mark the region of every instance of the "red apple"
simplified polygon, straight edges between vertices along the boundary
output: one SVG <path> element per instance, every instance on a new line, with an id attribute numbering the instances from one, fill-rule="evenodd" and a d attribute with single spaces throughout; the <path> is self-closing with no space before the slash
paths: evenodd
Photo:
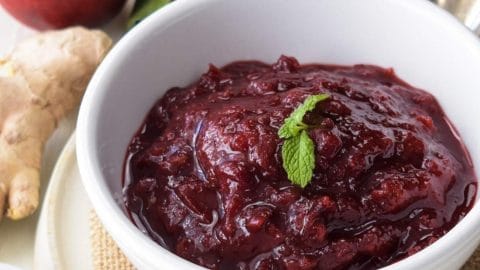
<path id="1" fill-rule="evenodd" d="M 11 14 L 20 21 L 29 26 L 40 30 L 53 29 L 57 29 L 75 25 L 81 25 L 89 27 L 95 27 L 107 22 L 120 12 L 126 1 L 127 0 L 0 0 L 0 4 Z"/>

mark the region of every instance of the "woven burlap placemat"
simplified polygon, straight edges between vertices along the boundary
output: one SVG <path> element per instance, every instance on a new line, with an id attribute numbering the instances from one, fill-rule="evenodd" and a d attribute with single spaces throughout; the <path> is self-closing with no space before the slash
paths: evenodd
<path id="1" fill-rule="evenodd" d="M 94 211 L 92 209 L 90 216 L 90 237 L 92 248 L 92 254 L 94 269 L 97 270 L 134 270 L 134 268 L 103 227 L 100 221 Z"/>
<path id="2" fill-rule="evenodd" d="M 472 256 L 462 268 L 462 270 L 476 270 L 480 269 L 480 246 L 474 253 Z"/>
<path id="3" fill-rule="evenodd" d="M 105 230 L 95 213 L 92 210 L 90 221 L 92 251 L 94 270 L 134 270 L 135 268 L 130 264 L 128 260 Z M 462 268 L 462 270 L 480 270 L 480 248 L 478 248 L 467 263 Z"/>

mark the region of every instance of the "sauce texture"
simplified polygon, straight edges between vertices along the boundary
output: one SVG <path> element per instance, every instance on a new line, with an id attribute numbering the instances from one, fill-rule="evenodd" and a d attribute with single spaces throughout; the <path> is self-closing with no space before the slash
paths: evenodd
<path id="1" fill-rule="evenodd" d="M 431 94 L 410 86 L 397 78 L 392 70 L 369 65 L 341 66 L 313 64 L 300 65 L 295 58 L 283 56 L 273 65 L 255 61 L 234 62 L 220 69 L 212 65 L 198 81 L 187 87 L 170 89 L 153 107 L 128 148 L 125 169 L 125 204 L 135 223 L 157 242 L 178 255 L 202 266 L 213 269 L 372 269 L 390 264 L 413 254 L 431 244 L 453 227 L 472 207 L 477 189 L 476 178 L 468 153 L 437 101 Z M 311 183 L 304 190 L 289 181 L 282 166 L 281 147 L 283 142 L 276 133 L 286 118 L 309 96 L 327 92 L 331 97 L 305 116 L 304 121 L 313 127 L 307 131 L 314 142 L 316 165 Z"/>

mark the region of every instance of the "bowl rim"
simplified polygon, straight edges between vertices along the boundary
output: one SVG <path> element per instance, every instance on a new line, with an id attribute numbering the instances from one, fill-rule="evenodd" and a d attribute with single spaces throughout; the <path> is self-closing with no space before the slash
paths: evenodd
<path id="1" fill-rule="evenodd" d="M 137 266 L 152 267 L 160 261 L 166 266 L 177 267 L 181 269 L 206 269 L 175 254 L 160 246 L 143 233 L 126 217 L 119 204 L 109 190 L 102 175 L 102 170 L 96 152 L 95 143 L 96 139 L 95 128 L 100 105 L 98 97 L 106 93 L 97 87 L 105 80 L 109 81 L 109 67 L 123 61 L 126 52 L 134 47 L 141 40 L 155 30 L 165 29 L 175 22 L 182 19 L 189 14 L 208 5 L 224 0 L 177 0 L 157 11 L 127 33 L 113 48 L 98 68 L 89 84 L 81 105 L 76 131 L 77 158 L 83 184 L 90 200 L 102 223 L 115 241 L 126 254 L 131 261 Z M 473 207 L 462 220 L 458 223 L 447 233 L 432 244 L 413 255 L 383 268 L 387 270 L 415 268 L 445 256 L 449 257 L 458 253 L 463 246 L 450 244 L 469 240 L 474 235 L 478 235 L 480 230 L 480 195 L 477 189 L 477 197 Z M 480 42 L 474 34 L 447 12 L 429 1 L 407 0 L 402 1 L 392 0 L 383 0 L 391 5 L 414 10 L 421 16 L 426 16 L 437 21 L 440 27 L 450 28 L 460 33 L 462 39 L 456 42 L 467 42 L 472 48 L 480 53 Z M 131 249 L 132 242 L 141 248 Z"/>

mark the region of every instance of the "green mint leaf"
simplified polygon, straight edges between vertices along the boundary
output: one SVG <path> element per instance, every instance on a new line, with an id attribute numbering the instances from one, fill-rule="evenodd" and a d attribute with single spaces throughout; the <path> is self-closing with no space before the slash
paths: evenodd
<path id="1" fill-rule="evenodd" d="M 284 124 L 280 128 L 278 132 L 279 137 L 286 139 L 290 138 L 294 136 L 298 136 L 299 132 L 308 128 L 308 126 L 303 123 L 303 119 L 306 113 L 313 110 L 318 102 L 325 100 L 329 98 L 329 94 L 320 94 L 316 95 L 310 96 L 305 100 L 303 104 L 298 107 L 292 112 L 288 118 L 286 118 Z"/>
<path id="2" fill-rule="evenodd" d="M 171 0 L 136 0 L 132 13 L 129 18 L 127 22 L 127 28 L 130 29 L 140 22 L 142 20 L 148 16 L 155 11 L 159 9 L 167 4 L 171 2 Z"/>
<path id="3" fill-rule="evenodd" d="M 283 167 L 287 173 L 288 178 L 291 182 L 304 188 L 311 180 L 313 176 L 313 172 L 315 165 L 314 143 L 308 135 L 306 130 L 310 127 L 302 121 L 306 113 L 314 109 L 318 102 L 325 100 L 329 98 L 329 94 L 320 94 L 308 97 L 303 104 L 296 108 L 284 122 L 278 132 L 279 137 L 285 139 L 282 150 Z"/>
<path id="4" fill-rule="evenodd" d="M 314 109 L 318 102 L 325 100 L 329 98 L 329 94 L 320 94 L 318 95 L 313 95 L 308 97 L 301 106 L 298 107 L 289 117 L 289 118 L 293 118 L 296 122 L 301 123 L 303 123 L 303 118 L 307 112 L 311 111 Z"/>
<path id="5" fill-rule="evenodd" d="M 281 128 L 279 129 L 278 134 L 280 138 L 288 139 L 294 136 L 298 136 L 299 132 L 305 128 L 303 122 L 298 123 L 295 119 L 291 118 L 287 118 Z"/>
<path id="6" fill-rule="evenodd" d="M 313 175 L 313 170 L 315 166 L 314 145 L 313 141 L 310 138 L 305 130 L 302 130 L 298 136 L 295 136 L 285 141 L 282 150 L 283 166 L 291 182 L 303 188 L 310 182 Z"/>

